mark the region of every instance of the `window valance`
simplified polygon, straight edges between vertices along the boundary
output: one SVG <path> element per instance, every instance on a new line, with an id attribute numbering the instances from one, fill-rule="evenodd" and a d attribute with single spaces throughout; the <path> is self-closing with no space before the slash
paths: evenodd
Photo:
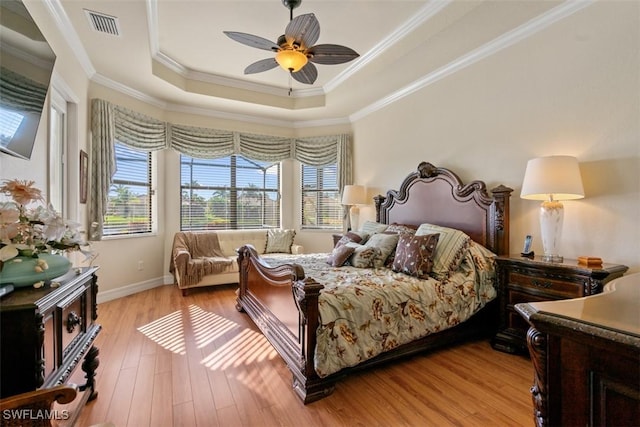
<path id="1" fill-rule="evenodd" d="M 0 76 L 0 105 L 6 108 L 28 112 L 41 113 L 47 92 L 47 86 L 20 75 L 4 67 L 1 67 Z"/>
<path id="2" fill-rule="evenodd" d="M 150 151 L 165 149 L 173 149 L 188 156 L 202 158 L 217 158 L 237 154 L 253 160 L 276 162 L 288 159 L 294 159 L 304 164 L 317 167 L 337 163 L 339 189 L 352 182 L 352 152 L 349 134 L 313 137 L 295 138 L 255 134 L 167 123 L 100 99 L 93 99 L 91 104 L 92 132 L 91 162 L 92 172 L 92 190 L 89 214 L 91 223 L 90 240 L 100 240 L 102 236 L 103 218 L 107 208 L 109 190 L 112 182 L 112 177 L 116 170 L 114 147 L 115 142 L 125 144 L 139 150 Z"/>

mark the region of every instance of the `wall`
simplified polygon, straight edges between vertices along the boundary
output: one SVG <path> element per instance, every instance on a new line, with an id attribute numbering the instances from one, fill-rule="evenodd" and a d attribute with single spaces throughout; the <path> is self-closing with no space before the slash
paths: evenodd
<path id="1" fill-rule="evenodd" d="M 565 216 L 561 254 L 570 258 L 585 255 L 599 256 L 607 262 L 629 265 L 631 271 L 640 271 L 640 57 L 639 3 L 635 2 L 598 2 L 545 30 L 357 121 L 354 125 L 356 183 L 368 186 L 370 195 L 386 191 L 388 186 L 396 188 L 407 174 L 422 160 L 455 170 L 465 183 L 473 179 L 485 179 L 489 188 L 502 184 L 514 188 L 511 206 L 511 248 L 514 253 L 520 252 L 525 234 L 533 234 L 535 253 L 542 253 L 538 219 L 538 202 L 519 199 L 519 194 L 527 160 L 535 157 L 560 154 L 576 156 L 580 163 L 586 197 L 581 200 L 565 202 Z M 399 144 L 404 148 L 401 156 L 396 155 Z"/>
<path id="2" fill-rule="evenodd" d="M 565 153 L 579 157 L 586 195 L 584 200 L 565 202 L 565 224 L 561 252 L 566 258 L 586 254 L 630 266 L 632 271 L 640 271 L 640 73 L 639 3 L 635 2 L 598 2 L 541 32 L 353 123 L 356 183 L 367 185 L 370 197 L 395 187 L 423 160 L 455 170 L 463 180 L 484 179 L 490 188 L 502 183 L 515 189 L 511 207 L 511 251 L 519 252 L 525 234 L 534 235 L 534 251 L 541 252 L 537 214 L 538 203 L 518 198 L 527 159 L 539 156 Z M 159 229 L 153 237 L 105 240 L 92 245 L 99 254 L 101 300 L 110 299 L 166 282 L 168 274 L 168 256 L 173 234 L 177 229 L 178 165 L 176 152 L 158 152 L 157 180 Z M 280 129 L 164 110 L 90 82 L 41 3 L 27 5 L 58 56 L 54 74 L 68 97 L 78 100 L 77 125 L 71 130 L 73 154 L 89 145 L 89 98 L 100 97 L 166 121 L 280 135 L 288 134 L 304 136 L 351 131 L 349 126 L 315 129 Z M 0 179 L 33 179 L 44 189 L 47 177 L 47 116 L 42 117 L 33 159 L 29 162 L 0 154 Z M 295 239 L 310 251 L 330 250 L 331 232 L 300 232 Z M 286 201 L 282 208 L 288 217 L 283 226 L 294 227 L 299 214 L 294 204 Z M 73 155 L 70 160 L 71 182 L 70 196 L 77 201 L 77 161 Z M 298 182 L 294 166 L 285 165 L 284 186 Z M 72 215 L 86 224 L 86 206 L 76 203 Z M 137 271 L 138 260 L 144 261 L 144 270 Z"/>
<path id="3" fill-rule="evenodd" d="M 67 130 L 69 137 L 69 154 L 67 158 L 69 173 L 69 182 L 68 195 L 70 207 L 68 217 L 81 223 L 86 223 L 85 205 L 79 204 L 79 158 L 78 153 L 80 149 L 87 151 L 88 143 L 88 110 L 85 102 L 89 81 L 81 65 L 62 35 L 58 31 L 52 17 L 43 4 L 39 2 L 25 2 L 25 5 L 55 53 L 56 59 L 51 84 L 67 101 L 72 103 L 67 113 L 73 122 Z M 39 124 L 31 160 L 24 160 L 0 153 L 0 180 L 10 179 L 35 180 L 35 185 L 46 193 L 48 185 L 48 111 L 50 103 L 51 91 L 49 92 Z M 84 257 L 74 256 L 74 261 L 78 266 Z"/>

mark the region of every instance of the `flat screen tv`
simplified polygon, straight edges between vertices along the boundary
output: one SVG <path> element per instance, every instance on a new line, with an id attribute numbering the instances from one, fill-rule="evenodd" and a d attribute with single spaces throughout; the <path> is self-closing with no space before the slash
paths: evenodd
<path id="1" fill-rule="evenodd" d="M 0 0 L 0 152 L 25 159 L 30 159 L 35 141 L 38 127 L 45 103 L 46 95 L 49 87 L 55 59 L 54 53 L 23 4 L 20 0 Z"/>

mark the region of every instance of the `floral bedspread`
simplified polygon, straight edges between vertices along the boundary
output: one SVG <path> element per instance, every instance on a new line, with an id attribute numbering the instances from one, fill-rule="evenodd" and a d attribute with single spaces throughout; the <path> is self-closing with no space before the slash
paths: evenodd
<path id="1" fill-rule="evenodd" d="M 466 320 L 497 295 L 493 285 L 495 277 L 493 255 L 480 245 L 472 244 L 459 269 L 443 282 L 432 278 L 425 280 L 394 272 L 388 268 L 364 269 L 347 266 L 334 268 L 325 263 L 328 254 L 297 255 L 291 258 L 264 258 L 272 265 L 295 262 L 303 267 L 307 276 L 312 277 L 324 286 L 319 298 L 319 307 L 321 323 L 317 333 L 317 345 L 315 351 L 315 370 L 321 378 L 347 367 L 354 366 L 381 353 L 424 336 L 452 327 Z"/>

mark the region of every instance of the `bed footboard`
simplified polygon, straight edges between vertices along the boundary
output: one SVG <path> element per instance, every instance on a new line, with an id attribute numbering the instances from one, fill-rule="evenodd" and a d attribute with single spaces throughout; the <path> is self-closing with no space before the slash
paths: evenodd
<path id="1" fill-rule="evenodd" d="M 318 299 L 322 286 L 311 278 L 305 276 L 303 268 L 295 263 L 271 267 L 261 258 L 253 246 L 245 245 L 238 250 L 238 258 L 240 277 L 236 308 L 247 313 L 271 344 L 284 360 L 293 375 L 293 388 L 303 402 L 307 403 L 323 398 L 335 389 L 335 381 L 318 378 L 314 368 L 314 351 L 316 344 L 316 331 L 319 325 Z"/>

